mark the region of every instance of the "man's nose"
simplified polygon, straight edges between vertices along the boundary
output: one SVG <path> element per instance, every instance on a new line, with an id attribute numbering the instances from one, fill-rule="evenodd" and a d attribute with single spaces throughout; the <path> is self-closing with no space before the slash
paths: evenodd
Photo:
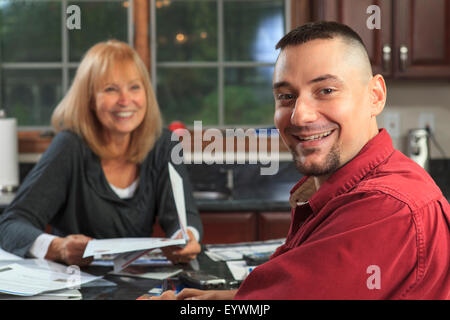
<path id="1" fill-rule="evenodd" d="M 296 126 L 302 126 L 308 123 L 316 121 L 318 118 L 318 116 L 316 108 L 309 103 L 308 102 L 308 101 L 299 97 L 296 102 L 293 110 L 291 116 L 291 120 L 290 118 L 291 124 L 292 124 Z"/>

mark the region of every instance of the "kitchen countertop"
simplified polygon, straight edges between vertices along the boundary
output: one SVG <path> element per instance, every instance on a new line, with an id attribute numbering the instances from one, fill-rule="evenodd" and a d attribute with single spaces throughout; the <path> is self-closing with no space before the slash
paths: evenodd
<path id="1" fill-rule="evenodd" d="M 288 201 L 275 200 L 269 199 L 258 199 L 237 199 L 215 200 L 197 200 L 197 205 L 200 212 L 230 212 L 234 211 L 239 212 L 247 211 L 272 212 L 278 211 L 289 212 L 290 208 Z"/>
<path id="2" fill-rule="evenodd" d="M 240 186 L 242 187 L 234 189 L 230 197 L 226 199 L 209 200 L 197 200 L 197 205 L 200 211 L 266 211 L 284 211 L 282 212 L 290 211 L 289 198 L 291 188 L 296 184 L 294 183 L 283 183 L 276 183 L 260 185 L 257 187 Z"/>
<path id="3" fill-rule="evenodd" d="M 256 190 L 255 189 L 246 191 L 235 190 L 234 195 L 226 199 L 202 200 L 196 200 L 199 211 L 203 212 L 212 211 L 216 212 L 243 211 L 290 211 L 289 200 L 288 202 L 289 191 L 292 186 L 291 184 L 278 184 L 271 190 L 263 188 Z M 0 212 L 14 199 L 14 193 L 4 194 L 6 193 L 0 193 Z"/>

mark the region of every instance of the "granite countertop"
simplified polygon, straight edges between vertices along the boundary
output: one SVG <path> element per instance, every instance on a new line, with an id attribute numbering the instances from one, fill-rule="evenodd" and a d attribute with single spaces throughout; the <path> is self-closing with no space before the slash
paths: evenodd
<path id="1" fill-rule="evenodd" d="M 294 184 L 292 183 L 275 183 L 268 185 L 261 185 L 256 188 L 240 188 L 234 189 L 231 195 L 227 199 L 207 200 L 200 199 L 196 201 L 199 211 L 223 211 L 221 212 L 230 211 L 284 211 L 282 212 L 290 211 L 289 199 L 290 191 Z"/>
<path id="2" fill-rule="evenodd" d="M 290 186 L 278 185 L 273 193 L 264 192 L 264 189 L 258 190 L 249 190 L 253 192 L 239 192 L 232 196 L 225 199 L 209 200 L 196 200 L 199 211 L 204 212 L 212 211 L 216 212 L 243 211 L 290 211 L 290 207 L 288 202 Z M 9 194 L 0 194 L 0 212 L 14 199 L 14 193 Z"/>

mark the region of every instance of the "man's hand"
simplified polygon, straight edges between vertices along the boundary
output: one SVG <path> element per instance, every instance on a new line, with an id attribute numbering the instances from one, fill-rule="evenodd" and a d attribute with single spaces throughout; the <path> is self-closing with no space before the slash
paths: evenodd
<path id="1" fill-rule="evenodd" d="M 75 235 L 70 235 L 66 237 L 62 238 L 59 237 L 54 239 L 51 243 L 46 254 L 45 258 L 49 260 L 57 261 L 65 263 L 68 265 L 72 265 L 85 266 L 91 263 L 94 257 L 85 258 L 83 259 L 82 257 L 87 244 L 92 238 L 79 234 Z"/>
<path id="2" fill-rule="evenodd" d="M 175 292 L 171 290 L 166 291 L 159 296 L 151 297 L 151 300 L 232 300 L 236 294 L 237 290 L 202 290 L 189 288 L 185 288 L 177 295 L 175 295 Z"/>
<path id="3" fill-rule="evenodd" d="M 191 260 L 195 259 L 201 251 L 201 247 L 199 243 L 195 238 L 193 234 L 190 230 L 187 230 L 188 236 L 189 236 L 189 240 L 184 248 L 181 248 L 177 246 L 173 246 L 161 248 L 163 253 L 171 262 L 175 264 L 180 263 L 187 263 Z M 176 238 L 181 238 L 182 236 L 181 231 Z"/>

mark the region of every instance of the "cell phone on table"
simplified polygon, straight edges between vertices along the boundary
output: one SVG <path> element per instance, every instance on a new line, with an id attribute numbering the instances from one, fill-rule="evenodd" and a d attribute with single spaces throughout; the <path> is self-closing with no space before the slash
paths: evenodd
<path id="1" fill-rule="evenodd" d="M 215 289 L 220 289 L 224 288 L 226 284 L 226 280 L 222 278 L 216 276 L 202 271 L 184 271 L 178 275 L 181 282 L 186 286 L 190 287 L 204 290 Z"/>

